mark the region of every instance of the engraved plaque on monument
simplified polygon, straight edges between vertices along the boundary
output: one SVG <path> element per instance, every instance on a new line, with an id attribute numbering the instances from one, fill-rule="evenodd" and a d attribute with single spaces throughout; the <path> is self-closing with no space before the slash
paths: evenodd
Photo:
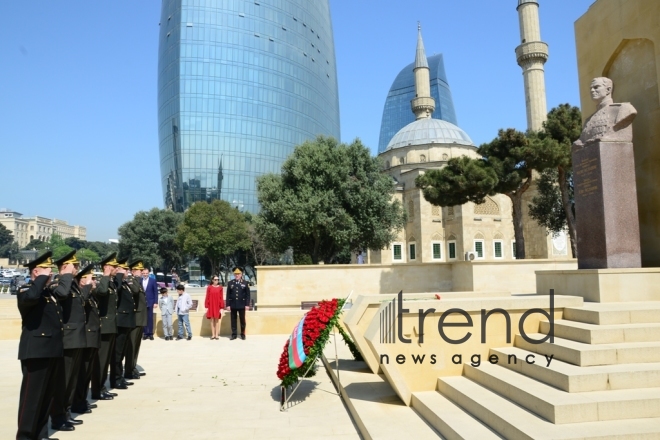
<path id="1" fill-rule="evenodd" d="M 632 137 L 632 122 L 636 115 L 634 107 L 628 103 L 612 103 L 612 81 L 607 78 L 594 78 L 590 87 L 592 99 L 598 102 L 597 111 L 586 120 L 580 139 L 573 144 L 572 153 L 576 216 L 578 269 L 629 268 L 641 268 L 641 260 L 638 213 Z"/>

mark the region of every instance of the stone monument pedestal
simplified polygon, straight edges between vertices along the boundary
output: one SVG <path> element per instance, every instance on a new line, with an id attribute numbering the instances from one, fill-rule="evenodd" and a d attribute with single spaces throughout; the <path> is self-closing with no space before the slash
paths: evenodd
<path id="1" fill-rule="evenodd" d="M 633 144 L 628 142 L 610 142 L 596 141 L 581 147 L 574 146 L 572 152 L 575 195 L 576 223 L 577 229 L 578 269 L 633 268 L 641 268 L 641 255 L 633 148 Z"/>

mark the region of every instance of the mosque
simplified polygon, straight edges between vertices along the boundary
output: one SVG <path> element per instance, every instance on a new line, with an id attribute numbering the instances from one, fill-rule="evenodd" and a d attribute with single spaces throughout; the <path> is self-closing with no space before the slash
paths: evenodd
<path id="1" fill-rule="evenodd" d="M 395 198 L 401 202 L 408 215 L 408 222 L 388 249 L 368 252 L 368 263 L 375 264 L 512 260 L 516 259 L 511 200 L 501 193 L 488 198 L 481 204 L 467 203 L 461 206 L 445 207 L 434 206 L 425 200 L 421 190 L 415 186 L 415 179 L 427 170 L 441 168 L 452 158 L 463 156 L 478 158 L 477 149 L 467 133 L 458 126 L 441 56 L 434 55 L 430 67 L 425 51 L 420 27 L 418 33 L 415 61 L 400 72 L 393 84 L 385 104 L 378 155 L 384 164 L 384 171 L 392 177 L 396 186 Z M 547 45 L 541 41 L 538 20 L 538 3 L 533 0 L 519 0 L 518 10 L 520 18 L 522 44 L 516 50 L 518 62 L 523 70 L 529 129 L 540 130 L 546 115 L 543 65 L 547 59 Z M 566 233 L 554 237 L 529 218 L 525 208 L 523 221 L 528 258 L 541 258 L 564 259 L 571 258 Z M 415 119 L 401 128 L 390 138 L 394 125 L 406 118 Z M 534 188 L 524 202 L 530 203 Z M 440 112 L 436 111 L 436 99 L 439 99 Z"/>

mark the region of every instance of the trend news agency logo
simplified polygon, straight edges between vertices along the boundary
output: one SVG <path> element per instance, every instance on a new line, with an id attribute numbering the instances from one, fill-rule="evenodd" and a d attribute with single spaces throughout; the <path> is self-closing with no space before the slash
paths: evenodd
<path id="1" fill-rule="evenodd" d="M 551 288 L 549 298 L 549 314 L 546 310 L 539 308 L 531 308 L 524 312 L 519 321 L 518 330 L 522 338 L 527 342 L 533 344 L 541 344 L 547 341 L 554 344 L 554 289 Z M 402 291 L 380 311 L 380 344 L 393 344 L 398 343 L 411 344 L 413 339 L 403 336 L 403 315 L 410 313 L 410 309 L 404 309 Z M 442 313 L 438 322 L 438 332 L 442 339 L 450 345 L 459 345 L 468 341 L 474 335 L 469 330 L 461 339 L 452 339 L 445 332 L 446 327 L 473 327 L 473 321 L 468 312 L 460 308 L 450 308 Z M 542 314 L 548 319 L 550 326 L 548 334 L 540 339 L 534 339 L 528 336 L 524 328 L 525 320 L 531 315 L 537 313 Z M 501 314 L 506 319 L 507 344 L 511 344 L 511 317 L 505 309 L 496 308 L 491 310 L 481 309 L 481 343 L 486 344 L 486 328 L 488 318 L 494 314 Z M 419 331 L 417 341 L 418 345 L 424 343 L 425 325 L 425 320 L 428 315 L 436 312 L 436 308 L 418 309 L 418 323 Z M 465 318 L 465 322 L 445 322 L 450 315 L 459 314 Z M 471 364 L 476 367 L 480 365 L 481 357 L 478 353 L 471 356 Z M 413 363 L 418 364 L 423 364 L 425 355 L 412 355 Z M 457 364 L 462 363 L 462 354 L 458 353 L 452 356 L 452 363 Z M 389 354 L 380 354 L 380 363 L 389 364 Z M 400 354 L 395 357 L 398 364 L 405 364 L 405 355 Z M 535 355 L 530 354 L 524 360 L 530 364 L 535 363 Z M 496 364 L 499 360 L 497 355 L 492 354 L 489 358 L 489 362 Z M 436 354 L 429 355 L 431 365 L 436 364 Z M 507 361 L 517 363 L 517 356 L 509 355 Z M 554 356 L 545 355 L 548 367 Z"/>

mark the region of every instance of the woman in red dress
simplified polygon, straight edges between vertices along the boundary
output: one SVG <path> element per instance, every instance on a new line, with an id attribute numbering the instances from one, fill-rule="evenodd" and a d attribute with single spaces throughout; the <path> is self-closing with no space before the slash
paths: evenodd
<path id="1" fill-rule="evenodd" d="M 219 279 L 217 275 L 212 276 L 212 285 L 207 286 L 205 299 L 206 317 L 211 320 L 212 334 L 211 340 L 218 339 L 219 333 L 221 314 L 225 307 L 223 288 L 219 283 Z"/>

